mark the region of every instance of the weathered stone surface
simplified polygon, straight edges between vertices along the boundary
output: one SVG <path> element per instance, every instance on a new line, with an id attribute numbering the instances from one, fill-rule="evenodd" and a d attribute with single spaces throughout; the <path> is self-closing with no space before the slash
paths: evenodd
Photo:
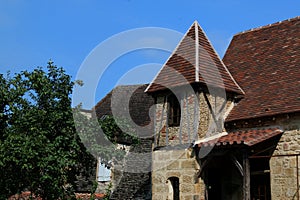
<path id="1" fill-rule="evenodd" d="M 193 170 L 196 166 L 196 164 L 194 160 L 188 159 L 190 160 L 185 160 L 181 161 L 181 167 L 182 169 L 186 169 L 193 168 Z"/>
<path id="2" fill-rule="evenodd" d="M 170 170 L 181 169 L 180 164 L 181 163 L 177 160 L 171 162 L 170 163 L 167 167 L 167 170 Z"/>
<path id="3" fill-rule="evenodd" d="M 195 184 L 194 186 L 194 190 L 196 194 L 200 194 L 202 192 L 201 189 L 202 191 L 201 184 L 197 183 L 199 184 Z"/>
<path id="4" fill-rule="evenodd" d="M 194 198 L 194 196 L 192 195 L 187 195 L 183 196 L 183 199 L 186 200 L 193 200 Z"/>
<path id="5" fill-rule="evenodd" d="M 181 150 L 173 150 L 171 153 L 171 158 L 174 159 L 185 159 L 186 157 L 186 152 Z"/>
<path id="6" fill-rule="evenodd" d="M 194 178 L 193 176 L 189 175 L 182 175 L 182 183 L 185 184 L 193 184 Z"/>
<path id="7" fill-rule="evenodd" d="M 155 121 L 156 127 L 155 125 L 156 140 L 157 146 L 171 145 L 184 144 L 189 144 L 196 140 L 209 136 L 217 132 L 224 131 L 223 123 L 225 118 L 221 118 L 216 122 L 214 120 L 211 112 L 223 111 L 217 115 L 222 117 L 232 109 L 232 100 L 229 98 L 225 100 L 224 97 L 221 97 L 214 94 L 206 94 L 209 102 L 210 102 L 211 108 L 208 105 L 204 96 L 203 92 L 197 93 L 187 92 L 182 100 L 183 106 L 181 110 L 181 127 L 177 126 L 175 127 L 173 126 L 169 127 L 167 123 L 167 110 L 168 104 L 163 97 L 157 97 L 156 112 Z M 225 110 L 220 108 L 225 104 Z M 217 127 L 216 123 L 219 125 Z"/>
<path id="8" fill-rule="evenodd" d="M 177 178 L 181 177 L 181 173 L 177 171 L 167 171 L 166 173 L 166 177 L 179 177 Z"/>
<path id="9" fill-rule="evenodd" d="M 266 122 L 270 125 L 274 125 L 281 126 L 285 131 L 277 145 L 276 149 L 272 155 L 287 155 L 282 157 L 273 157 L 270 159 L 270 163 L 271 191 L 272 199 L 277 200 L 292 198 L 296 194 L 297 190 L 297 157 L 292 155 L 299 154 L 300 145 L 299 147 L 299 138 L 300 133 L 299 129 L 300 123 L 300 115 L 294 115 L 287 120 L 286 116 L 276 117 L 274 120 Z M 261 121 L 259 125 L 264 126 L 264 121 Z M 300 167 L 300 159 L 298 159 L 298 164 Z M 300 174 L 298 172 L 298 177 Z"/>
<path id="10" fill-rule="evenodd" d="M 162 168 L 158 169 L 152 173 L 152 182 L 153 186 L 152 189 L 153 199 L 157 199 L 159 197 L 167 199 L 167 197 L 170 188 L 168 187 L 167 180 L 172 177 L 176 177 L 179 178 L 180 199 L 193 199 L 195 194 L 201 196 L 203 187 L 201 187 L 201 180 L 199 183 L 195 184 L 194 178 L 197 171 L 198 166 L 195 165 L 195 158 L 189 158 L 183 157 L 176 159 L 177 157 L 185 152 L 185 149 L 181 150 L 176 150 L 174 151 L 170 150 L 170 155 L 174 155 L 174 157 L 170 156 L 169 160 L 164 160 L 163 164 L 164 163 L 170 163 L 166 168 Z M 159 160 L 153 160 L 153 166 L 158 165 L 162 162 Z M 158 153 L 165 154 L 165 150 L 158 150 L 153 153 L 157 154 Z M 197 192 L 195 191 L 197 187 Z M 184 167 L 181 166 L 184 165 Z"/>
<path id="11" fill-rule="evenodd" d="M 152 155 L 151 150 L 152 152 L 152 139 L 140 139 L 140 143 L 137 145 L 130 148 L 129 152 L 125 158 L 124 164 L 123 168 L 121 165 L 118 169 L 113 169 L 113 176 L 114 186 L 110 199 L 117 199 L 115 200 L 124 199 L 134 199 L 138 200 L 143 199 L 151 200 L 151 173 Z"/>
<path id="12" fill-rule="evenodd" d="M 196 200 L 200 199 L 204 199 L 204 184 L 202 180 L 195 181 L 196 172 L 200 169 L 194 157 L 190 159 L 191 153 L 187 150 L 193 140 L 197 140 L 201 138 L 209 136 L 217 131 L 217 127 L 212 116 L 212 112 L 207 104 L 203 93 L 201 92 L 197 95 L 190 93 L 186 93 L 182 100 L 183 106 L 181 110 L 181 127 L 168 127 L 167 122 L 167 103 L 165 102 L 163 97 L 157 97 L 156 102 L 155 131 L 156 135 L 155 144 L 157 146 L 174 146 L 183 144 L 180 149 L 156 150 L 153 153 L 153 170 L 156 171 L 152 173 L 153 193 L 153 199 L 162 198 L 166 199 L 170 188 L 166 187 L 166 181 L 171 177 L 175 177 L 179 178 L 180 195 L 180 199 Z M 224 115 L 231 107 L 232 101 L 214 95 L 207 94 L 208 99 L 212 107 L 211 109 L 218 110 L 225 103 Z M 223 118 L 219 121 L 221 129 L 223 126 Z M 157 177 L 163 175 L 165 180 Z M 166 188 L 164 192 L 162 188 Z"/>
<path id="13" fill-rule="evenodd" d="M 188 194 L 186 193 L 190 193 L 190 194 L 194 192 L 194 188 L 192 184 L 188 184 L 182 183 L 180 186 L 180 192 Z"/>

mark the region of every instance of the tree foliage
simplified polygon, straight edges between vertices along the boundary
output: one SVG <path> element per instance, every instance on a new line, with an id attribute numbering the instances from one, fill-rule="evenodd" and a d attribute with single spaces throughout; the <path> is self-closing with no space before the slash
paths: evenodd
<path id="1" fill-rule="evenodd" d="M 0 74 L 0 180 L 0 199 L 6 199 L 11 195 L 25 191 L 30 191 L 34 194 L 50 200 L 57 199 L 74 199 L 74 192 L 78 185 L 78 176 L 95 176 L 95 157 L 101 158 L 101 162 L 109 166 L 114 162 L 122 161 L 125 155 L 124 150 L 116 149 L 116 143 L 135 145 L 139 142 L 136 132 L 125 119 L 118 119 L 108 116 L 102 119 L 91 118 L 82 114 L 80 107 L 71 108 L 71 96 L 75 83 L 82 85 L 81 81 L 72 81 L 70 76 L 66 74 L 64 70 L 55 66 L 52 61 L 49 61 L 46 72 L 41 67 L 31 71 L 24 71 L 11 76 L 8 72 L 7 76 Z"/>
<path id="2" fill-rule="evenodd" d="M 44 199 L 64 199 L 71 198 L 79 169 L 83 169 L 88 172 L 91 168 L 95 168 L 93 157 L 87 152 L 76 131 L 73 119 L 73 111 L 71 107 L 71 96 L 74 83 L 69 75 L 66 75 L 64 70 L 55 66 L 49 61 L 46 72 L 42 68 L 38 68 L 30 72 L 26 71 L 21 72 L 13 76 L 0 74 L 0 169 L 0 199 L 4 199 L 13 194 L 28 190 Z"/>
<path id="3" fill-rule="evenodd" d="M 89 118 L 81 114 L 79 106 L 74 111 L 74 120 L 75 118 L 77 132 L 79 133 L 81 140 L 84 145 L 88 150 L 94 157 L 100 158 L 101 163 L 105 165 L 110 168 L 112 163 L 116 164 L 122 162 L 124 157 L 126 154 L 125 150 L 116 148 L 116 144 L 137 145 L 139 141 L 135 130 L 126 119 L 116 119 L 111 116 L 106 116 L 100 119 L 94 118 Z"/>

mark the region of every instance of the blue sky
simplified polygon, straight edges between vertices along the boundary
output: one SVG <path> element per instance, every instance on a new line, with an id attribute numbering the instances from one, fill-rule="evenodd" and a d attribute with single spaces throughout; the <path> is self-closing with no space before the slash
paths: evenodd
<path id="1" fill-rule="evenodd" d="M 231 0 L 227 1 L 221 0 L 188 0 L 184 1 L 168 0 L 114 0 L 43 0 L 0 0 L 0 73 L 5 73 L 9 70 L 13 72 L 18 72 L 22 70 L 31 70 L 38 66 L 46 66 L 47 60 L 52 59 L 56 65 L 64 67 L 68 73 L 75 79 L 80 67 L 89 54 L 100 44 L 116 34 L 136 28 L 151 27 L 159 27 L 174 30 L 184 34 L 195 20 L 199 22 L 218 53 L 222 57 L 233 35 L 242 31 L 294 17 L 300 15 L 300 0 L 264 0 L 247 0 L 243 1 Z M 122 83 L 126 84 L 151 81 L 155 74 L 168 57 L 171 52 L 160 50 L 146 49 L 141 51 L 133 51 L 120 56 L 112 62 L 107 70 L 102 74 L 96 90 L 94 99 L 84 104 L 83 108 L 90 108 L 117 84 L 119 84 L 121 77 L 129 71 L 139 66 L 148 69 L 126 77 Z M 99 56 L 99 60 L 105 59 L 106 55 L 105 51 Z M 180 40 L 176 37 L 171 41 L 175 44 Z M 114 51 L 108 47 L 107 52 Z"/>

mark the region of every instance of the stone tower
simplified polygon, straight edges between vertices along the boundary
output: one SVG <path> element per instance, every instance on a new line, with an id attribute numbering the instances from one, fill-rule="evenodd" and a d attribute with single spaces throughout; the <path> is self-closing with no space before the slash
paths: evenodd
<path id="1" fill-rule="evenodd" d="M 156 104 L 156 110 L 154 120 L 154 148 L 152 160 L 152 199 L 158 200 L 165 199 L 204 199 L 204 186 L 203 182 L 199 177 L 200 167 L 197 158 L 193 157 L 194 151 L 191 149 L 196 145 L 195 141 L 207 140 L 207 139 L 226 134 L 223 126 L 225 117 L 233 106 L 234 102 L 241 98 L 244 92 L 235 81 L 226 67 L 217 54 L 203 31 L 197 22 L 194 22 L 184 36 L 179 44 L 150 85 L 147 87 L 146 92 L 150 94 L 154 97 Z M 204 156 L 209 152 L 201 152 Z"/>

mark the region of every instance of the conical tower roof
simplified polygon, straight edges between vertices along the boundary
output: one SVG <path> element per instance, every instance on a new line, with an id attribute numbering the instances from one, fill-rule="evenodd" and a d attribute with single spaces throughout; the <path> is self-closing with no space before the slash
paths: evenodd
<path id="1" fill-rule="evenodd" d="M 227 68 L 219 57 L 197 21 L 195 21 L 186 33 L 174 51 L 153 80 L 147 88 L 145 92 L 154 92 L 188 84 L 196 83 L 200 83 L 219 88 L 223 88 L 227 91 L 233 92 L 239 94 L 244 94 L 243 90 L 239 86 L 233 78 Z"/>

